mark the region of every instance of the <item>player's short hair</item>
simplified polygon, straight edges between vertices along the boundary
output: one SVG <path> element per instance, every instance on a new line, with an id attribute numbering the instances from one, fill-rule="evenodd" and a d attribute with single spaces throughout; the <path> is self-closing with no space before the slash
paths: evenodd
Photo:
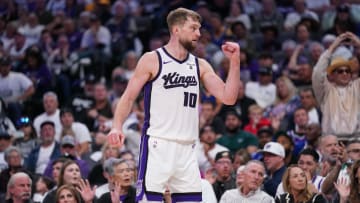
<path id="1" fill-rule="evenodd" d="M 178 8 L 174 10 L 173 10 L 168 14 L 167 19 L 167 23 L 169 30 L 175 25 L 183 25 L 189 17 L 194 20 L 200 22 L 202 21 L 202 19 L 200 15 L 194 11 L 184 8 Z"/>

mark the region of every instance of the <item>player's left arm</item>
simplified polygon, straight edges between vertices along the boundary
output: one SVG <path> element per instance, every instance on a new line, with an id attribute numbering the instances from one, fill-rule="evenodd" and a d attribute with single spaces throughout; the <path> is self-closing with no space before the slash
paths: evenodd
<path id="1" fill-rule="evenodd" d="M 237 100 L 240 83 L 240 48 L 238 44 L 233 42 L 227 42 L 221 47 L 225 55 L 230 61 L 230 66 L 227 78 L 225 84 L 222 80 L 214 71 L 209 63 L 203 59 L 199 59 L 200 72 L 200 76 L 203 83 L 206 89 L 213 95 L 223 103 L 227 105 L 233 105 Z"/>

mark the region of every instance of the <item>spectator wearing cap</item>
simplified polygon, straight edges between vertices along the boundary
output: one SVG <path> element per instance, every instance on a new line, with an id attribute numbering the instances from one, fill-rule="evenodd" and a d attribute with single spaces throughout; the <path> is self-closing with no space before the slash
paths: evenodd
<path id="1" fill-rule="evenodd" d="M 268 107 L 274 103 L 276 98 L 276 86 L 272 83 L 273 75 L 273 71 L 271 66 L 263 66 L 259 68 L 258 73 L 258 81 L 251 81 L 246 84 L 245 93 L 246 96 L 255 100 L 258 105 L 263 108 L 267 108 Z"/>
<path id="2" fill-rule="evenodd" d="M 359 120 L 360 104 L 358 100 L 360 96 L 359 88 L 360 82 L 359 78 L 352 79 L 352 72 L 358 67 L 358 63 L 356 59 L 352 57 L 352 53 L 348 51 L 339 51 L 335 52 L 336 49 L 340 50 L 339 46 L 346 40 L 350 40 L 350 43 L 354 46 L 360 46 L 360 41 L 358 37 L 351 33 L 347 32 L 338 36 L 334 42 L 330 46 L 321 56 L 314 69 L 312 77 L 314 92 L 323 114 L 322 121 L 322 129 L 324 134 L 333 134 L 338 136 L 339 140 L 347 140 L 353 137 L 354 133 L 360 132 L 359 125 L 360 121 Z"/>
<path id="3" fill-rule="evenodd" d="M 229 151 L 221 151 L 223 152 L 218 152 L 215 157 L 215 167 L 216 179 L 214 183 L 212 184 L 217 200 L 219 201 L 221 197 L 224 193 L 227 190 L 231 189 L 236 188 L 236 181 L 234 177 L 232 176 L 233 170 L 232 164 L 233 162 L 233 157 Z"/>
<path id="4" fill-rule="evenodd" d="M 262 151 L 263 153 L 265 166 L 267 171 L 267 175 L 268 175 L 264 182 L 264 188 L 265 192 L 266 192 L 274 198 L 276 194 L 276 190 L 282 179 L 282 177 L 286 169 L 285 163 L 284 160 L 285 156 L 285 152 L 284 147 L 280 144 L 276 142 L 268 142 L 264 147 Z"/>
<path id="5" fill-rule="evenodd" d="M 55 141 L 55 126 L 54 122 L 48 120 L 41 123 L 40 128 L 40 134 L 41 144 L 32 151 L 26 161 L 26 165 L 27 169 L 33 173 L 39 174 L 43 174 L 50 160 L 57 159 L 60 155 L 60 144 Z"/>
<path id="6" fill-rule="evenodd" d="M 292 31 L 295 27 L 300 21 L 302 16 L 305 14 L 310 15 L 315 19 L 319 20 L 319 18 L 317 14 L 307 8 L 307 4 L 306 4 L 305 0 L 295 0 L 294 3 L 294 11 L 287 14 L 284 23 L 284 27 L 286 31 Z"/>
<path id="7" fill-rule="evenodd" d="M 36 130 L 38 136 L 39 134 L 40 136 L 40 128 L 41 124 L 45 121 L 51 121 L 54 123 L 55 129 L 55 139 L 56 141 L 60 141 L 61 126 L 60 115 L 60 111 L 58 108 L 59 104 L 58 101 L 58 97 L 56 93 L 50 91 L 50 92 L 45 93 L 42 98 L 43 105 L 43 109 L 46 111 L 35 117 L 33 124 Z"/>
<path id="8" fill-rule="evenodd" d="M 1 129 L 0 130 L 0 172 L 8 167 L 8 165 L 5 159 L 5 151 L 10 145 L 11 147 L 11 136 L 8 132 Z"/>
<path id="9" fill-rule="evenodd" d="M 76 141 L 74 136 L 72 135 L 66 135 L 61 138 L 60 147 L 60 157 L 65 157 L 63 158 L 74 160 L 78 165 L 80 169 L 81 174 L 83 178 L 87 178 L 90 169 L 86 161 L 81 159 L 78 154 L 76 150 Z M 48 163 L 45 170 L 43 174 L 48 177 L 53 178 L 53 169 L 54 163 L 52 163 L 59 159 L 58 158 L 52 159 L 48 162 Z"/>
<path id="10" fill-rule="evenodd" d="M 223 136 L 218 139 L 217 143 L 229 149 L 231 153 L 235 153 L 240 149 L 246 149 L 249 154 L 251 154 L 257 151 L 258 147 L 258 142 L 257 138 L 253 135 L 249 133 L 242 130 L 241 131 L 240 125 L 241 127 L 241 121 L 239 116 L 236 112 L 232 111 L 228 111 L 225 118 L 225 123 L 226 131 Z"/>
<path id="11" fill-rule="evenodd" d="M 0 97 L 3 99 L 7 106 L 9 115 L 14 122 L 21 117 L 23 108 L 24 110 L 23 102 L 27 101 L 35 92 L 34 86 L 31 80 L 27 76 L 22 73 L 11 71 L 11 58 L 3 55 L 0 59 Z"/>
<path id="12" fill-rule="evenodd" d="M 22 172 L 26 173 L 31 176 L 31 172 L 26 169 L 23 165 L 23 157 L 21 151 L 18 147 L 11 146 L 6 149 L 4 153 L 5 161 L 7 162 L 8 166 L 5 170 L 1 171 L 0 176 L 0 194 L 2 193 L 6 193 L 7 185 L 12 174 L 14 174 L 18 172 Z"/>
<path id="13" fill-rule="evenodd" d="M 22 116 L 16 123 L 17 129 L 18 129 L 17 133 L 15 133 L 13 145 L 18 147 L 21 151 L 24 158 L 26 159 L 29 155 L 33 149 L 37 147 L 39 143 L 38 137 L 35 129 L 30 118 L 26 116 Z"/>
<path id="14" fill-rule="evenodd" d="M 200 142 L 198 146 L 197 144 L 199 152 L 197 153 L 198 157 L 198 161 L 200 169 L 200 171 L 204 173 L 206 170 L 214 166 L 215 164 L 215 157 L 218 152 L 225 151 L 229 151 L 227 148 L 217 143 L 216 142 L 216 133 L 211 125 L 205 125 L 204 127 L 200 129 Z"/>
<path id="15" fill-rule="evenodd" d="M 62 137 L 66 135 L 70 135 L 74 136 L 76 142 L 75 143 L 75 148 L 78 156 L 81 157 L 90 151 L 91 136 L 89 130 L 85 124 L 79 122 L 75 122 L 74 120 L 74 116 L 72 110 L 69 108 L 62 108 L 60 111 L 60 118 L 62 126 L 61 134 L 61 138 Z"/>
<path id="16" fill-rule="evenodd" d="M 246 202 L 253 202 L 270 203 L 274 203 L 274 198 L 269 195 L 261 189 L 262 184 L 266 175 L 265 171 L 265 167 L 263 163 L 259 161 L 255 160 L 250 160 L 245 166 L 244 170 L 242 171 L 243 175 L 243 181 L 241 185 L 234 189 L 230 189 L 225 192 L 220 199 L 220 203 Z"/>

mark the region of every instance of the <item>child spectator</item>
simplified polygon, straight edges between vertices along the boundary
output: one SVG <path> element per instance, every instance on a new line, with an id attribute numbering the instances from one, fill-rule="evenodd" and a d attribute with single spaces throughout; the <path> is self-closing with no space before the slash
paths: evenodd
<path id="1" fill-rule="evenodd" d="M 251 133 L 255 135 L 257 135 L 257 132 L 261 127 L 266 126 L 271 126 L 271 121 L 268 119 L 264 117 L 263 118 L 264 109 L 259 106 L 260 105 L 254 104 L 249 107 L 249 116 L 250 122 L 244 127 L 244 131 L 250 132 Z"/>

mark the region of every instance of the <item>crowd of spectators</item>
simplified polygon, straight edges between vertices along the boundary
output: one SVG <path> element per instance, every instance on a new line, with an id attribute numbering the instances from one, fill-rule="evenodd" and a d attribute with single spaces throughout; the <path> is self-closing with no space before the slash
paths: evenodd
<path id="1" fill-rule="evenodd" d="M 142 95 L 138 99 L 122 129 L 126 136 L 125 147 L 119 149 L 107 144 L 106 136 L 111 127 L 115 105 L 125 89 L 141 54 L 162 47 L 169 38 L 165 20 L 168 12 L 177 7 L 185 7 L 197 11 L 202 17 L 201 37 L 193 54 L 208 60 L 222 79 L 226 78 L 229 62 L 221 51 L 221 45 L 226 41 L 239 42 L 241 49 L 241 82 L 237 102 L 231 106 L 223 105 L 205 90 L 201 88 L 199 140 L 197 144 L 199 168 L 202 176 L 203 202 L 239 202 L 246 200 L 253 202 L 359 202 L 360 130 L 359 66 L 360 48 L 360 0 L 209 0 L 205 1 L 183 0 L 172 1 L 118 0 L 1 0 L 0 7 L 0 201 L 19 202 L 30 199 L 34 202 L 61 202 L 70 197 L 77 202 L 134 202 L 140 139 L 144 117 L 144 105 Z M 171 202 L 171 190 L 164 193 L 164 202 Z"/>

